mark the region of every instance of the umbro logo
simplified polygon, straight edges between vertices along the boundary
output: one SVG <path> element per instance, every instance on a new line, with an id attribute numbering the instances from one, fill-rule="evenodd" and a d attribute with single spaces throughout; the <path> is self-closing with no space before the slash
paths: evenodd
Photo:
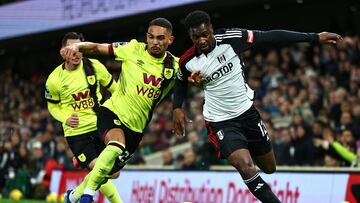
<path id="1" fill-rule="evenodd" d="M 69 86 L 68 85 L 64 85 L 62 88 L 63 92 L 64 91 L 68 90 Z"/>
<path id="2" fill-rule="evenodd" d="M 137 65 L 141 66 L 144 65 L 144 61 L 143 61 L 139 59 L 137 61 Z"/>

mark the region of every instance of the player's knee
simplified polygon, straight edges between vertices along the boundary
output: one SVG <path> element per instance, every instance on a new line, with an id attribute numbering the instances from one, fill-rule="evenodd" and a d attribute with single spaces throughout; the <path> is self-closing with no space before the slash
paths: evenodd
<path id="1" fill-rule="evenodd" d="M 241 160 L 233 161 L 232 165 L 236 168 L 243 177 L 247 177 L 252 176 L 255 172 L 256 174 L 256 168 L 254 164 L 251 159 L 239 159 Z"/>
<path id="2" fill-rule="evenodd" d="M 271 174 L 275 172 L 276 170 L 276 165 L 269 165 L 265 166 L 262 170 L 263 172 L 267 174 Z"/>
<path id="3" fill-rule="evenodd" d="M 125 145 L 125 135 L 123 130 L 119 128 L 115 128 L 113 129 L 112 129 L 106 133 L 105 138 L 105 143 L 114 142 L 118 142 L 122 144 L 123 145 Z"/>
<path id="4" fill-rule="evenodd" d="M 92 160 L 88 165 L 88 167 L 91 171 L 94 167 L 96 162 L 96 159 Z"/>
<path id="5" fill-rule="evenodd" d="M 116 172 L 111 175 L 111 179 L 117 179 L 120 175 L 120 171 L 119 171 L 117 172 Z"/>

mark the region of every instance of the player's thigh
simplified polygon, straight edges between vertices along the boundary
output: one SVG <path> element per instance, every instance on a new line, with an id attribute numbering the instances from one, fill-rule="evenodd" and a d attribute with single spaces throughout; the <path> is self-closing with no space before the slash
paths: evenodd
<path id="1" fill-rule="evenodd" d="M 251 156 L 248 150 L 244 148 L 242 149 L 238 149 L 231 153 L 228 158 L 229 163 L 237 169 L 240 173 L 243 179 L 247 179 L 253 177 L 257 172 L 256 168 L 254 164 Z"/>
<path id="2" fill-rule="evenodd" d="M 89 164 L 95 160 L 98 156 L 99 152 L 98 151 L 98 142 L 94 141 L 94 137 L 98 136 L 96 130 L 91 132 L 80 135 L 74 136 L 67 136 L 66 139 L 70 148 L 78 162 L 81 167 L 85 169 L 85 168 L 89 168 Z"/>
<path id="3" fill-rule="evenodd" d="M 224 159 L 228 159 L 229 156 L 235 151 L 239 149 L 247 149 L 247 142 L 246 138 L 242 132 L 241 128 L 237 128 L 239 127 L 237 125 L 233 123 L 233 119 L 228 121 L 216 122 L 207 122 L 205 123 L 207 128 L 209 141 L 213 144 L 216 149 L 218 154 L 217 154 L 219 158 Z"/>
<path id="4" fill-rule="evenodd" d="M 276 162 L 275 157 L 273 151 L 274 150 L 270 150 L 270 151 L 262 155 L 257 156 L 253 156 L 253 159 L 259 168 L 265 173 L 270 174 L 275 172 L 276 170 Z"/>
<path id="5" fill-rule="evenodd" d="M 100 107 L 98 114 L 97 113 L 98 119 L 97 124 L 99 135 L 106 143 L 111 140 L 120 142 L 124 144 L 125 148 L 116 160 L 113 168 L 110 173 L 110 175 L 115 173 L 119 171 L 125 166 L 127 162 L 133 155 L 135 151 L 136 151 L 144 134 L 135 132 L 126 127 L 114 113 L 108 109 L 104 107 Z"/>
<path id="6" fill-rule="evenodd" d="M 110 141 L 116 141 L 121 143 L 124 144 L 126 143 L 125 137 L 125 133 L 122 129 L 123 125 L 117 115 L 108 109 L 104 107 L 100 107 L 98 112 L 97 115 L 97 126 L 100 138 L 104 141 L 103 142 L 107 144 Z"/>
<path id="7" fill-rule="evenodd" d="M 275 171 L 276 167 L 275 157 L 273 152 L 272 147 L 268 133 L 266 127 L 259 114 L 257 110 L 253 107 L 247 111 L 246 118 L 243 123 L 244 133 L 247 139 L 248 143 L 248 148 L 252 157 L 260 169 L 267 173 L 271 173 Z"/>

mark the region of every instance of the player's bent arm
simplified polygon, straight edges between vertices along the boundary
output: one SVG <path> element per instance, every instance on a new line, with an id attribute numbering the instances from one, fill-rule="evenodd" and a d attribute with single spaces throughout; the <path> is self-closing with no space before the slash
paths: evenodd
<path id="1" fill-rule="evenodd" d="M 177 78 L 175 81 L 174 90 L 173 106 L 173 110 L 178 108 L 182 108 L 183 101 L 184 101 L 187 94 L 187 80 L 181 80 Z"/>
<path id="2" fill-rule="evenodd" d="M 75 43 L 72 45 L 69 46 L 74 46 L 75 48 L 76 49 L 81 52 L 87 54 L 96 54 L 109 55 L 109 44 L 105 43 L 101 43 L 85 42 L 78 42 L 80 43 Z"/>
<path id="3" fill-rule="evenodd" d="M 60 105 L 56 103 L 52 103 L 48 101 L 47 103 L 48 105 L 48 109 L 51 115 L 57 120 L 62 123 L 65 123 L 68 118 L 61 110 L 59 106 Z"/>

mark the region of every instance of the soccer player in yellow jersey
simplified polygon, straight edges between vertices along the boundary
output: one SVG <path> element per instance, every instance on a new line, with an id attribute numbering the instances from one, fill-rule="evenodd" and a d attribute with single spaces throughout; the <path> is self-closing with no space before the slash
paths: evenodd
<path id="1" fill-rule="evenodd" d="M 48 109 L 53 117 L 62 123 L 65 137 L 77 161 L 82 168 L 92 169 L 99 154 L 105 148 L 105 144 L 101 141 L 98 135 L 96 123 L 97 119 L 96 112 L 99 107 L 99 102 L 102 98 L 100 91 L 100 85 L 104 86 L 113 94 L 116 88 L 116 83 L 113 79 L 111 74 L 107 70 L 104 65 L 97 60 L 84 58 L 80 52 L 72 56 L 54 70 L 49 76 L 46 83 L 45 97 L 48 103 Z M 100 191 L 113 203 L 118 203 L 122 202 L 114 184 L 110 181 L 108 181 L 100 187 Z M 74 32 L 70 32 L 65 35 L 62 41 L 62 47 L 64 47 L 81 41 L 82 36 Z M 85 183 L 83 186 L 73 192 L 73 202 L 79 199 L 85 187 Z M 113 171 L 113 178 L 118 178 L 119 172 Z M 70 190 L 67 194 L 69 197 Z"/>
<path id="2" fill-rule="evenodd" d="M 95 191 L 107 177 L 109 173 L 114 165 L 115 159 L 119 157 L 124 166 L 126 162 L 136 150 L 143 136 L 144 130 L 151 118 L 154 109 L 170 91 L 174 85 L 176 74 L 178 70 L 178 58 L 166 51 L 169 45 L 173 42 L 174 38 L 172 34 L 172 24 L 167 20 L 163 18 L 156 18 L 149 23 L 148 29 L 146 35 L 146 43 L 139 42 L 134 39 L 126 44 L 116 43 L 110 44 L 100 44 L 88 42 L 77 43 L 65 48 L 61 52 L 63 57 L 68 58 L 77 52 L 113 55 L 115 59 L 122 61 L 122 70 L 119 80 L 119 86 L 112 96 L 100 107 L 97 124 L 100 135 L 107 146 L 99 156 L 94 168 L 88 175 L 88 179 L 87 186 L 80 200 L 80 203 L 87 203 L 92 201 Z"/>

